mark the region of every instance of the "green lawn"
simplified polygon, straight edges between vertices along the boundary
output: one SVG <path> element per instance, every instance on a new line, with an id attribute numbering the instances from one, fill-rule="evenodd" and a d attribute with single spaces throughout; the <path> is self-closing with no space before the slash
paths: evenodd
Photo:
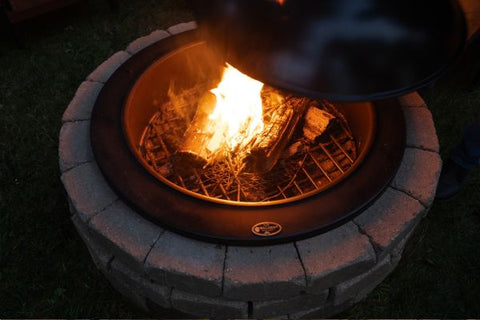
<path id="1" fill-rule="evenodd" d="M 82 80 L 99 64 L 116 51 L 124 49 L 131 41 L 156 29 L 162 29 L 179 22 L 192 20 L 192 15 L 185 1 L 165 0 L 122 0 L 118 12 L 111 12 L 105 1 L 91 1 L 85 5 L 24 25 L 24 49 L 19 49 L 3 35 L 0 39 L 0 318 L 36 317 L 87 318 L 132 318 L 148 316 L 135 308 L 114 291 L 101 273 L 97 271 L 84 245 L 70 221 L 66 198 L 59 177 L 57 147 L 62 114 Z M 434 317 L 465 318 L 480 317 L 480 171 L 476 169 L 467 190 L 452 203 L 435 203 L 427 218 L 421 223 L 409 244 L 398 268 L 364 301 L 341 316 L 364 318 L 429 318 Z M 480 55 L 479 50 L 469 55 L 425 97 L 434 115 L 443 155 L 447 155 L 449 150 L 461 136 L 462 129 L 480 109 L 480 88 L 472 89 L 469 83 L 475 71 L 480 73 L 480 62 L 474 62 L 474 55 Z"/>

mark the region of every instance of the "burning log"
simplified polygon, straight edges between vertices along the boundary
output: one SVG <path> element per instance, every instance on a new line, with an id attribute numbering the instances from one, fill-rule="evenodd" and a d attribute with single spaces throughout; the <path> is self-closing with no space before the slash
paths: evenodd
<path id="1" fill-rule="evenodd" d="M 183 173 L 190 172 L 195 168 L 200 168 L 206 165 L 210 159 L 212 154 L 208 148 L 211 136 L 207 128 L 214 127 L 213 120 L 209 117 L 214 109 L 216 98 L 212 93 L 206 93 L 200 100 L 194 117 L 190 125 L 187 129 L 184 135 L 184 141 L 178 149 L 175 155 L 174 162 L 176 171 L 185 172 Z"/>
<path id="2" fill-rule="evenodd" d="M 243 74 L 232 66 L 227 64 L 223 71 L 222 78 L 217 87 L 210 90 L 213 95 L 209 94 L 200 103 L 191 125 L 184 135 L 185 141 L 177 153 L 176 165 L 180 170 L 190 167 L 203 167 L 214 160 L 218 161 L 225 158 L 233 153 L 237 153 L 236 160 L 241 159 L 246 152 L 245 148 L 255 136 L 261 132 L 263 128 L 261 91 L 264 84 Z"/>
<path id="3" fill-rule="evenodd" d="M 308 100 L 305 98 L 291 98 L 273 109 L 269 121 L 266 121 L 265 127 L 261 134 L 257 136 L 250 146 L 250 151 L 245 160 L 245 171 L 251 172 L 262 173 L 270 171 L 276 163 L 282 154 L 286 146 L 289 142 L 299 122 L 303 116 Z"/>

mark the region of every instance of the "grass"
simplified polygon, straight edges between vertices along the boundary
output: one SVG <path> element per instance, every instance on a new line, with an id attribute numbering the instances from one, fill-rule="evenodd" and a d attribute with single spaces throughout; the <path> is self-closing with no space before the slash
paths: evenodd
<path id="1" fill-rule="evenodd" d="M 193 19 L 188 7 L 183 1 L 165 0 L 122 1 L 116 13 L 110 11 L 105 1 L 91 1 L 85 5 L 30 23 L 24 27 L 24 49 L 19 49 L 5 37 L 0 37 L 0 307 L 0 317 L 5 318 L 100 318 L 134 318 L 147 316 L 123 299 L 96 268 L 70 220 L 66 199 L 59 177 L 57 147 L 62 114 L 82 80 L 99 64 L 116 51 L 124 49 L 129 42 L 154 30 Z M 480 313 L 480 173 L 477 168 L 466 191 L 451 203 L 435 203 L 428 216 L 422 222 L 409 243 L 399 266 L 368 298 L 345 313 L 344 317 L 367 318 L 478 318 Z M 434 115 L 443 155 L 447 155 L 449 150 L 461 136 L 462 129 L 479 109 L 480 88 L 470 89 L 469 84 L 474 72 L 480 72 L 480 65 L 471 53 L 430 92 L 426 93 L 425 98 Z"/>

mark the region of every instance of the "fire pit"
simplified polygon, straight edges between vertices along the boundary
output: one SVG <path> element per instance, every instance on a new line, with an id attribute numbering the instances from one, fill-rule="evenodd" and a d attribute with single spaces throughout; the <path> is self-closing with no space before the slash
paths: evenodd
<path id="1" fill-rule="evenodd" d="M 256 317 L 289 315 L 294 318 L 306 315 L 311 311 L 326 316 L 342 311 L 362 298 L 393 270 L 409 235 L 431 204 L 440 167 L 436 137 L 431 116 L 419 97 L 415 94 L 393 101 L 355 104 L 333 104 L 323 101 L 308 101 L 308 106 L 327 112 L 337 118 L 323 135 L 306 144 L 301 125 L 291 132 L 291 139 L 281 140 L 284 146 L 265 177 L 264 162 L 259 162 L 241 175 L 268 180 L 251 191 L 246 182 L 218 183 L 221 179 L 208 180 L 213 171 L 205 171 L 208 165 L 194 166 L 199 154 L 181 144 L 174 148 L 164 137 L 178 129 L 182 137 L 188 129 L 175 112 L 167 110 L 173 75 L 177 90 L 175 97 L 187 100 L 185 92 L 199 101 L 201 90 L 194 86 L 220 79 L 218 64 L 192 30 L 184 33 L 195 25 L 190 23 L 171 27 L 167 32 L 157 31 L 134 42 L 124 51 L 117 53 L 93 72 L 81 86 L 65 114 L 60 139 L 60 162 L 63 180 L 70 200 L 74 223 L 85 241 L 95 262 L 116 288 L 145 309 L 172 308 L 198 316 Z M 282 155 L 296 144 L 303 149 L 286 158 Z M 286 102 L 306 104 L 302 98 L 288 97 L 281 93 Z M 174 168 L 176 160 L 192 163 L 192 168 Z M 269 175 L 275 175 L 276 182 L 270 187 Z M 403 127 L 403 115 L 407 120 L 406 136 Z M 90 128 L 95 158 L 90 146 Z M 182 150 L 187 150 L 187 157 L 182 159 Z M 286 178 L 278 173 L 291 172 Z M 165 118 L 171 127 L 165 129 Z"/>
<path id="2" fill-rule="evenodd" d="M 263 96 L 264 130 L 257 133 L 251 141 L 239 143 L 246 145 L 226 152 L 221 140 L 228 132 L 223 133 L 218 121 L 209 118 L 215 113 L 205 114 L 205 109 L 214 109 L 210 100 L 216 99 L 205 88 L 220 78 L 222 59 L 213 54 L 192 30 L 162 41 L 138 53 L 118 69 L 105 86 L 98 99 L 92 115 L 92 144 L 99 166 L 115 190 L 148 218 L 170 229 L 204 240 L 234 244 L 255 244 L 278 243 L 306 237 L 337 226 L 358 213 L 382 192 L 395 173 L 403 153 L 404 137 L 403 116 L 398 102 L 392 101 L 333 104 L 327 101 L 293 97 L 266 87 L 256 95 Z M 279 232 L 267 232 L 261 237 L 259 229 L 272 228 Z M 243 83 L 232 87 L 233 93 L 250 84 Z M 232 70 L 234 77 L 246 77 Z M 118 91 L 127 93 L 125 97 L 118 95 Z M 238 100 L 249 94 L 242 92 Z M 227 114 L 240 108 L 228 109 Z"/>

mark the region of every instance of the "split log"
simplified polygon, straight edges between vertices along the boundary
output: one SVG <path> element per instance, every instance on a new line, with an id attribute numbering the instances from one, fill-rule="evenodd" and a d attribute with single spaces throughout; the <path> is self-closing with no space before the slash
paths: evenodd
<path id="1" fill-rule="evenodd" d="M 206 128 L 213 127 L 213 121 L 208 117 L 214 110 L 216 102 L 216 97 L 208 91 L 200 100 L 198 104 L 197 110 L 191 123 L 184 135 L 184 141 L 178 149 L 174 157 L 174 162 L 175 170 L 180 173 L 190 173 L 196 168 L 202 168 L 207 164 L 211 157 L 211 153 L 208 149 L 208 145 L 211 138 L 211 135 Z"/>
<path id="2" fill-rule="evenodd" d="M 301 118 L 302 118 L 308 102 L 307 98 L 290 98 L 273 109 L 269 120 L 265 121 L 265 128 L 251 143 L 249 147 L 250 151 L 245 160 L 245 167 L 243 171 L 259 173 L 264 173 L 270 171 L 274 166 L 282 154 L 286 146 L 289 142 Z"/>
<path id="3" fill-rule="evenodd" d="M 310 107 L 307 111 L 305 118 L 305 122 L 303 130 L 304 137 L 311 141 L 313 141 L 318 137 L 324 133 L 327 129 L 332 119 L 336 117 L 323 110 L 319 109 L 315 107 Z"/>

